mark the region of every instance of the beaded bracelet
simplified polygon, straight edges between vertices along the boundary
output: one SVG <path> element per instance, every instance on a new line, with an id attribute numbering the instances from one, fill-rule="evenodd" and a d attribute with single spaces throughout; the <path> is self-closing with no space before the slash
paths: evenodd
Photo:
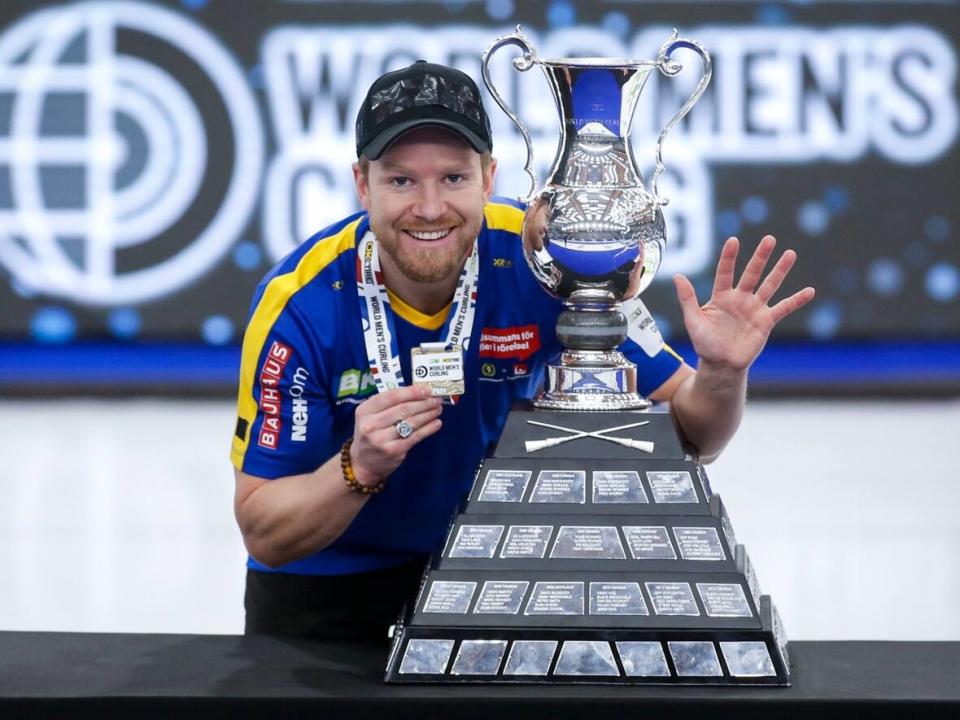
<path id="1" fill-rule="evenodd" d="M 362 484 L 357 480 L 353 470 L 350 458 L 350 450 L 353 438 L 351 437 L 346 440 L 341 449 L 341 467 L 344 480 L 351 489 L 364 495 L 370 495 L 380 493 L 384 488 L 386 482 L 385 478 L 381 480 L 375 485 L 370 486 Z"/>

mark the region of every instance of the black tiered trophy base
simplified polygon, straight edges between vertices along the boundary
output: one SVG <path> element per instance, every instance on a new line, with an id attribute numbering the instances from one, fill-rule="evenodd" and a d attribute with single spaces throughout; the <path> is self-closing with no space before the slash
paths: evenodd
<path id="1" fill-rule="evenodd" d="M 645 412 L 564 413 L 523 408 L 511 412 L 497 449 L 481 465 L 469 497 L 454 518 L 443 550 L 430 561 L 417 598 L 397 624 L 386 674 L 387 682 L 559 683 L 789 685 L 787 644 L 779 618 L 768 596 L 762 595 L 748 556 L 737 540 L 720 498 L 712 493 L 704 469 L 683 444 L 669 414 Z"/>

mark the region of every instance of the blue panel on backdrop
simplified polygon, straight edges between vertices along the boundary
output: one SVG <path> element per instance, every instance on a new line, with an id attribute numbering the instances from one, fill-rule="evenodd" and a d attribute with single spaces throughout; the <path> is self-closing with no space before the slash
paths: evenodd
<path id="1" fill-rule="evenodd" d="M 236 345 L 219 346 L 181 344 L 159 345 L 140 345 L 85 344 L 70 346 L 44 346 L 18 344 L 0 344 L 0 388 L 26 392 L 48 388 L 66 388 L 77 390 L 124 388 L 162 389 L 169 391 L 204 389 L 228 393 L 237 384 L 241 348 Z M 960 342 L 866 342 L 860 343 L 802 344 L 769 344 L 749 373 L 752 388 L 774 390 L 883 386 L 887 388 L 946 385 L 954 386 L 960 382 Z M 696 358 L 689 346 L 674 344 L 675 349 L 686 358 Z"/>

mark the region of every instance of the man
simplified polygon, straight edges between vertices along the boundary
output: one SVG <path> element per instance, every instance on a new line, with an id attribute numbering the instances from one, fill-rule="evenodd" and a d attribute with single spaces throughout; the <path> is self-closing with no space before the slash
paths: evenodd
<path id="1" fill-rule="evenodd" d="M 498 438 L 512 402 L 531 397 L 540 385 L 545 361 L 560 350 L 553 327 L 561 306 L 538 286 L 524 264 L 519 236 L 524 212 L 513 204 L 491 200 L 496 169 L 488 121 L 475 83 L 461 72 L 421 61 L 375 81 L 358 115 L 355 184 L 364 211 L 320 232 L 279 264 L 258 287 L 244 340 L 233 460 L 236 470 L 235 513 L 250 555 L 246 590 L 247 631 L 380 638 L 417 585 L 424 558 L 441 544 L 455 506 L 467 491 L 486 447 Z M 696 373 L 665 345 L 651 358 L 629 338 L 621 349 L 640 366 L 641 391 L 657 401 L 668 402 L 685 434 L 705 458 L 715 457 L 735 431 L 744 405 L 747 372 L 776 322 L 813 299 L 812 288 L 767 307 L 797 256 L 788 250 L 760 284 L 775 241 L 764 237 L 736 287 L 732 284 L 738 241 L 729 239 L 722 250 L 712 298 L 702 309 L 687 278 L 675 278 L 684 321 L 700 361 Z M 456 403 L 443 403 L 423 385 L 411 385 L 411 350 L 427 342 L 462 349 L 466 390 Z"/>

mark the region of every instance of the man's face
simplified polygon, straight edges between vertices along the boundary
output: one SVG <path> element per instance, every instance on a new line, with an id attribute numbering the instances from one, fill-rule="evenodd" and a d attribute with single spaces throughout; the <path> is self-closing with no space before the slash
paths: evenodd
<path id="1" fill-rule="evenodd" d="M 382 248 L 406 277 L 416 282 L 437 282 L 460 272 L 465 258 L 481 228 L 484 205 L 492 193 L 495 164 L 492 160 L 485 174 L 481 167 L 481 156 L 457 135 L 440 128 L 427 127 L 411 131 L 397 140 L 375 161 L 370 161 L 366 175 L 355 163 L 354 176 L 360 202 L 368 212 L 372 229 Z"/>

